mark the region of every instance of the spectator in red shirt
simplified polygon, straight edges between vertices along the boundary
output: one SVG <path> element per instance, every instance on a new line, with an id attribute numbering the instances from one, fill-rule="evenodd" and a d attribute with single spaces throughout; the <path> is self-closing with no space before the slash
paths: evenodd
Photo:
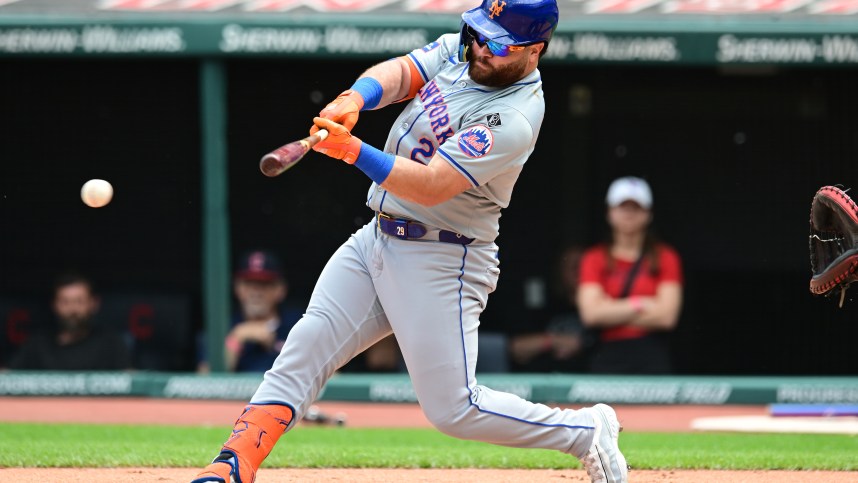
<path id="1" fill-rule="evenodd" d="M 608 240 L 587 250 L 581 262 L 580 283 L 577 299 L 581 317 L 585 326 L 599 331 L 599 341 L 593 353 L 590 363 L 591 372 L 622 374 L 663 374 L 672 372 L 667 334 L 674 329 L 677 323 L 682 302 L 682 274 L 680 257 L 673 248 L 657 240 L 651 232 L 652 212 L 652 193 L 646 181 L 635 177 L 623 177 L 614 181 L 609 188 L 607 196 L 607 220 L 611 230 Z"/>

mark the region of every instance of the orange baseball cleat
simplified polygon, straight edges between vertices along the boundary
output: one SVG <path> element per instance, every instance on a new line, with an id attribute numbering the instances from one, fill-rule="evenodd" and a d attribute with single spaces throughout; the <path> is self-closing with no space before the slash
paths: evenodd
<path id="1" fill-rule="evenodd" d="M 230 437 L 224 444 L 220 453 L 191 483 L 217 482 L 224 483 L 254 483 L 259 466 L 268 455 L 277 441 L 285 432 L 293 418 L 293 412 L 288 406 L 276 405 L 249 405 L 236 421 Z"/>

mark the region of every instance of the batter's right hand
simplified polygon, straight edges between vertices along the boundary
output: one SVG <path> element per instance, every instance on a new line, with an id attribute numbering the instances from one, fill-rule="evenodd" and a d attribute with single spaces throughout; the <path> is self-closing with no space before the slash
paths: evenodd
<path id="1" fill-rule="evenodd" d="M 325 118 L 343 126 L 350 132 L 358 120 L 359 114 L 364 105 L 364 98 L 356 91 L 350 90 L 346 90 L 330 103 L 320 112 L 319 117 Z M 310 135 L 314 134 L 319 128 L 314 125 L 310 131 Z"/>
<path id="2" fill-rule="evenodd" d="M 362 141 L 358 138 L 350 133 L 345 127 L 325 118 L 317 117 L 314 119 L 315 127 L 322 129 L 326 129 L 329 133 L 327 138 L 313 146 L 313 150 L 337 159 L 341 159 L 349 164 L 354 164 L 358 158 L 362 145 Z"/>

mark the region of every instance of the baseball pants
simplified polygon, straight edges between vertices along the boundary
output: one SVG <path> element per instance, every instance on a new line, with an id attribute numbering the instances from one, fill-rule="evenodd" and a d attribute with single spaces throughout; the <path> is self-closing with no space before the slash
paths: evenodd
<path id="1" fill-rule="evenodd" d="M 404 240 L 379 232 L 373 221 L 357 231 L 334 254 L 325 266 L 314 289 L 305 315 L 292 329 L 281 352 L 251 400 L 251 404 L 285 403 L 295 411 L 294 422 L 299 420 L 335 371 L 376 342 L 394 332 L 419 402 L 427 418 L 437 429 L 451 436 L 515 447 L 555 449 L 581 458 L 592 443 L 594 422 L 588 412 L 554 408 L 530 402 L 512 394 L 500 392 L 477 384 L 475 374 L 479 317 L 496 285 L 499 274 L 497 245 L 477 242 L 468 246 L 432 241 Z"/>

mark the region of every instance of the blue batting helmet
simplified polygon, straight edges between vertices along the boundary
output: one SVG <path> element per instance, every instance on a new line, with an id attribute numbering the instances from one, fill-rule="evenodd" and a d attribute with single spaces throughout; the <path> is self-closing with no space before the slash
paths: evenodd
<path id="1" fill-rule="evenodd" d="M 467 11 L 462 14 L 462 21 L 487 38 L 501 44 L 508 45 L 522 45 L 543 42 L 548 42 L 558 23 L 559 13 L 556 0 L 483 0 L 480 6 Z"/>

